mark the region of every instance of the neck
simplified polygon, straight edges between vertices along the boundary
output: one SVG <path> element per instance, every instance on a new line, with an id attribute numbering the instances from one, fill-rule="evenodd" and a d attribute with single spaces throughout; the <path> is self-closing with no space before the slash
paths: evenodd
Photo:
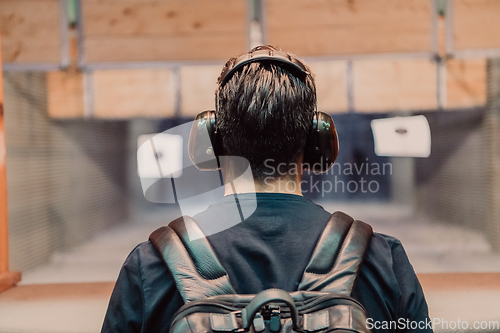
<path id="1" fill-rule="evenodd" d="M 280 193 L 297 195 L 302 196 L 301 188 L 302 176 L 303 172 L 302 168 L 295 168 L 293 172 L 283 173 L 278 173 L 273 176 L 266 177 L 262 180 L 258 180 L 254 179 L 252 172 L 249 166 L 238 160 L 238 158 L 233 157 L 231 158 L 222 158 L 221 161 L 222 166 L 221 168 L 224 180 L 225 180 L 225 196 L 236 193 Z M 238 176 L 234 175 L 234 165 L 238 165 L 241 169 L 241 165 L 246 165 L 247 168 L 245 172 Z M 295 164 L 302 166 L 302 156 L 301 154 Z"/>
<path id="2" fill-rule="evenodd" d="M 237 193 L 250 193 L 254 192 L 261 193 L 280 193 L 297 195 L 302 196 L 301 187 L 301 178 L 297 175 L 296 177 L 288 176 L 290 177 L 272 178 L 267 178 L 263 181 L 237 180 L 225 184 L 225 196 Z"/>

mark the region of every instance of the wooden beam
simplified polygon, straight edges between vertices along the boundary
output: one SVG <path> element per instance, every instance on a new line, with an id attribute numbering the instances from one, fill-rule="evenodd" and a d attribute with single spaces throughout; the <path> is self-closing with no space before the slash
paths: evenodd
<path id="1" fill-rule="evenodd" d="M 138 117 L 145 117 L 162 118 L 175 116 L 175 87 L 173 83 L 171 69 L 135 69 L 133 70 L 105 70 L 92 72 L 84 79 L 84 74 L 74 70 L 47 72 L 47 95 L 49 116 L 53 118 L 81 118 L 85 116 L 108 119 L 124 119 Z M 84 80 L 89 80 L 86 86 L 87 91 L 84 91 Z M 85 115 L 85 107 L 89 109 L 89 114 Z M 87 105 L 85 106 L 84 99 L 85 95 Z"/>
<path id="2" fill-rule="evenodd" d="M 3 78 L 1 69 L 2 59 L 0 50 L 0 274 L 7 272 L 9 267 L 8 246 L 8 222 L 7 199 L 6 167 L 6 150 L 5 135 L 4 120 L 3 97 Z"/>
<path id="3" fill-rule="evenodd" d="M 472 329 L 472 325 L 475 321 L 477 324 L 482 321 L 493 323 L 490 329 L 483 330 L 486 332 L 496 332 L 499 326 L 495 327 L 495 322 L 498 326 L 498 309 L 500 305 L 500 273 L 429 273 L 427 274 L 416 274 L 419 280 L 425 295 L 428 306 L 429 314 L 432 320 L 436 324 L 434 328 L 436 332 L 441 332 L 450 331 L 448 324 L 460 319 L 461 322 L 469 325 L 469 331 L 462 325 L 463 331 L 479 332 L 479 329 Z M 477 304 L 473 311 L 464 305 L 464 299 L 470 304 Z"/>
<path id="4" fill-rule="evenodd" d="M 9 267 L 8 246 L 8 222 L 7 199 L 6 167 L 6 151 L 5 134 L 4 121 L 3 98 L 3 82 L 2 73 L 0 69 L 0 274 L 7 272 Z M 0 58 L 0 67 L 1 65 L 1 56 Z"/>
<path id="5" fill-rule="evenodd" d="M 211 66 L 185 66 L 180 68 L 181 94 L 181 116 L 192 117 L 196 116 L 199 112 L 210 109 L 215 109 L 215 92 L 217 87 L 216 81 L 222 69 L 221 65 L 215 65 Z M 308 64 L 314 74 L 318 95 L 318 109 L 325 112 L 334 113 L 345 112 L 348 110 L 346 76 L 346 61 L 315 61 Z"/>
<path id="6" fill-rule="evenodd" d="M 115 283 L 113 282 L 93 282 L 89 283 L 40 284 L 36 285 L 23 285 L 4 293 L 0 297 L 0 301 L 4 302 L 11 301 L 26 301 L 55 300 L 59 301 L 72 299 L 77 300 L 99 298 L 109 299 Z M 425 292 L 431 291 L 476 290 L 496 290 L 500 289 L 500 273 L 419 273 L 417 276 Z"/>
<path id="7" fill-rule="evenodd" d="M 477 290 L 500 290 L 500 273 L 426 273 L 422 274 L 417 274 L 419 280 L 425 292 L 426 291 L 439 291 L 462 290 L 466 290 L 470 291 Z"/>
<path id="8" fill-rule="evenodd" d="M 82 283 L 58 283 L 44 284 L 22 285 L 12 289 L 4 293 L 0 296 L 0 302 L 7 303 L 5 302 L 28 301 L 32 302 L 43 301 L 80 301 L 92 299 L 109 299 L 115 284 L 114 282 L 86 282 Z"/>
<path id="9" fill-rule="evenodd" d="M 348 111 L 347 75 L 347 61 L 316 61 L 308 63 L 314 75 L 317 92 L 318 104 L 318 110 L 330 113 L 339 113 Z"/>
<path id="10" fill-rule="evenodd" d="M 60 63 L 61 59 L 60 40 L 59 5 L 59 0 L 0 0 L 0 21 L 2 25 L 2 44 L 3 62 L 20 64 L 27 63 Z"/>
<path id="11" fill-rule="evenodd" d="M 435 63 L 427 60 L 406 59 L 397 61 L 381 60 L 358 60 L 353 62 L 353 82 L 354 110 L 361 112 L 372 112 L 428 110 L 437 109 L 436 92 L 437 87 Z M 170 69 L 131 69 L 129 70 L 103 70 L 95 71 L 87 78 L 91 81 L 88 102 L 94 105 L 93 116 L 101 118 L 164 117 L 171 117 L 175 115 L 177 93 L 176 82 Z M 486 59 L 452 59 L 447 61 L 446 68 L 447 108 L 455 109 L 482 106 L 486 104 Z M 222 68 L 221 64 L 206 66 L 180 66 L 180 116 L 193 117 L 202 110 L 215 109 L 215 98 L 216 80 Z M 70 70 L 58 72 L 48 72 L 47 77 L 49 116 L 56 118 L 84 117 L 84 82 L 83 73 Z M 314 61 L 309 64 L 315 77 L 318 94 L 318 108 L 329 113 L 348 112 L 347 71 L 347 61 Z"/>
<path id="12" fill-rule="evenodd" d="M 1 67 L 2 69 L 2 54 L 0 50 L 0 293 L 16 284 L 21 278 L 21 274 L 18 272 L 13 272 L 9 271 L 9 247 L 8 218 L 7 195 L 6 162 L 6 149 L 5 136 L 4 119 L 3 96 L 3 81 Z"/>
<path id="13" fill-rule="evenodd" d="M 228 1 L 224 0 L 182 0 L 160 1 L 128 0 L 117 2 L 88 0 L 82 1 L 85 50 L 85 58 L 88 63 L 127 61 L 225 60 L 230 57 L 245 52 L 247 48 L 247 24 L 246 11 L 247 1 L 243 0 Z"/>
<path id="14" fill-rule="evenodd" d="M 345 0 L 267 0 L 265 10 L 267 33 L 267 41 L 287 51 L 305 56 L 359 54 L 413 52 L 431 52 L 431 12 L 432 8 L 431 1 L 415 0 L 359 0 L 355 1 Z"/>
<path id="15" fill-rule="evenodd" d="M 82 72 L 73 71 L 67 71 L 47 72 L 47 88 L 48 112 L 50 117 L 55 118 L 67 118 L 84 117 L 84 81 Z"/>
<path id="16" fill-rule="evenodd" d="M 354 107 L 356 111 L 365 112 L 375 112 L 421 110 L 432 110 L 437 108 L 437 104 L 436 91 L 437 87 L 436 72 L 436 64 L 428 60 L 401 60 L 397 61 L 381 60 L 360 60 L 353 63 L 354 89 Z"/>
<path id="17" fill-rule="evenodd" d="M 89 96 L 93 101 L 89 102 L 93 105 L 93 116 L 100 118 L 112 118 L 119 119 L 135 117 L 149 117 L 162 118 L 174 116 L 175 110 L 175 88 L 172 82 L 172 77 L 171 70 L 167 69 L 139 69 L 137 70 L 110 70 L 96 71 L 92 73 L 93 89 Z"/>
<path id="18" fill-rule="evenodd" d="M 500 48 L 500 26 L 499 22 L 500 12 L 500 1 L 496 0 L 453 0 L 453 42 L 455 50 L 476 49 L 483 49 Z"/>
<path id="19" fill-rule="evenodd" d="M 180 68 L 181 98 L 181 115 L 187 117 L 194 117 L 199 113 L 206 110 L 215 110 L 215 94 L 217 86 L 217 79 L 222 70 L 222 66 L 218 65 L 211 66 L 186 66 Z"/>
<path id="20" fill-rule="evenodd" d="M 447 99 L 446 108 L 465 108 L 486 105 L 487 76 L 486 69 L 486 59 L 451 59 L 446 62 L 447 75 L 447 79 L 446 83 L 447 87 Z"/>
<path id="21" fill-rule="evenodd" d="M 1 293 L 11 288 L 21 281 L 21 273 L 16 271 L 5 271 L 7 272 L 0 273 L 0 293 Z"/>

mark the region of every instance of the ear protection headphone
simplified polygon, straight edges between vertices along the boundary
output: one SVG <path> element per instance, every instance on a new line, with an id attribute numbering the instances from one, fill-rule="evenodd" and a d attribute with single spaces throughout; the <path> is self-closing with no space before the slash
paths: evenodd
<path id="1" fill-rule="evenodd" d="M 303 163 L 304 169 L 316 172 L 326 172 L 333 164 L 338 154 L 338 137 L 332 117 L 326 113 L 318 111 L 316 105 L 305 145 Z M 222 138 L 217 130 L 216 111 L 210 110 L 198 114 L 192 127 L 189 142 L 189 155 L 194 165 L 200 170 L 216 170 L 220 169 L 219 157 L 222 153 Z M 314 85 L 313 78 L 303 63 L 284 52 L 270 49 L 261 49 L 243 55 L 237 58 L 232 67 L 226 68 L 221 75 L 221 80 L 217 92 L 216 107 L 219 111 L 219 92 L 237 70 L 248 64 L 255 62 L 267 63 L 272 62 L 285 66 L 305 76 L 309 76 Z"/>

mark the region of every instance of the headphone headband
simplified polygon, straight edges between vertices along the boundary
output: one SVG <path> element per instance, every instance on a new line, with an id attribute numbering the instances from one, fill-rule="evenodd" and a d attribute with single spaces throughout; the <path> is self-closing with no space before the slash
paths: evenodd
<path id="1" fill-rule="evenodd" d="M 231 68 L 226 68 L 222 75 L 222 79 L 219 86 L 219 89 L 226 84 L 233 74 L 240 68 L 250 63 L 259 62 L 277 62 L 286 65 L 290 66 L 292 68 L 297 70 L 305 75 L 310 75 L 310 73 L 302 62 L 286 53 L 286 52 L 269 49 L 261 49 L 255 51 L 244 54 L 237 58 L 235 62 Z"/>
<path id="2" fill-rule="evenodd" d="M 268 48 L 262 47 L 237 58 L 232 66 L 224 67 L 216 95 L 216 111 L 206 111 L 199 114 L 194 123 L 190 134 L 189 151 L 191 159 L 196 167 L 201 170 L 216 170 L 220 168 L 219 160 L 222 150 L 222 139 L 217 129 L 216 112 L 219 112 L 219 94 L 221 89 L 230 79 L 237 70 L 248 64 L 255 62 L 273 62 L 287 66 L 306 77 L 310 76 L 315 95 L 317 93 L 312 75 L 301 61 L 284 52 Z M 305 145 L 303 162 L 305 168 L 315 172 L 326 172 L 334 162 L 338 153 L 338 141 L 336 129 L 331 116 L 317 110 L 317 99 Z"/>

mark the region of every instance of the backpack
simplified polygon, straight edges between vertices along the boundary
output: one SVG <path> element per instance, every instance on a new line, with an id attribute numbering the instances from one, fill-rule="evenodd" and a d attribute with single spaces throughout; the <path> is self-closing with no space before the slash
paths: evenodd
<path id="1" fill-rule="evenodd" d="M 233 288 L 226 272 L 217 258 L 207 239 L 203 237 L 190 242 L 188 232 L 203 235 L 193 218 L 184 216 L 173 221 L 167 226 L 159 228 L 150 235 L 150 239 L 156 249 L 162 256 L 175 281 L 177 288 L 185 303 L 175 314 L 170 327 L 170 333 L 241 332 L 315 332 L 319 333 L 332 331 L 343 332 L 370 332 L 366 325 L 366 313 L 362 305 L 350 296 L 356 277 L 372 236 L 372 229 L 368 224 L 355 220 L 341 212 L 335 212 L 330 218 L 316 245 L 297 290 L 291 293 L 278 289 L 267 289 L 256 295 L 238 295 Z"/>

